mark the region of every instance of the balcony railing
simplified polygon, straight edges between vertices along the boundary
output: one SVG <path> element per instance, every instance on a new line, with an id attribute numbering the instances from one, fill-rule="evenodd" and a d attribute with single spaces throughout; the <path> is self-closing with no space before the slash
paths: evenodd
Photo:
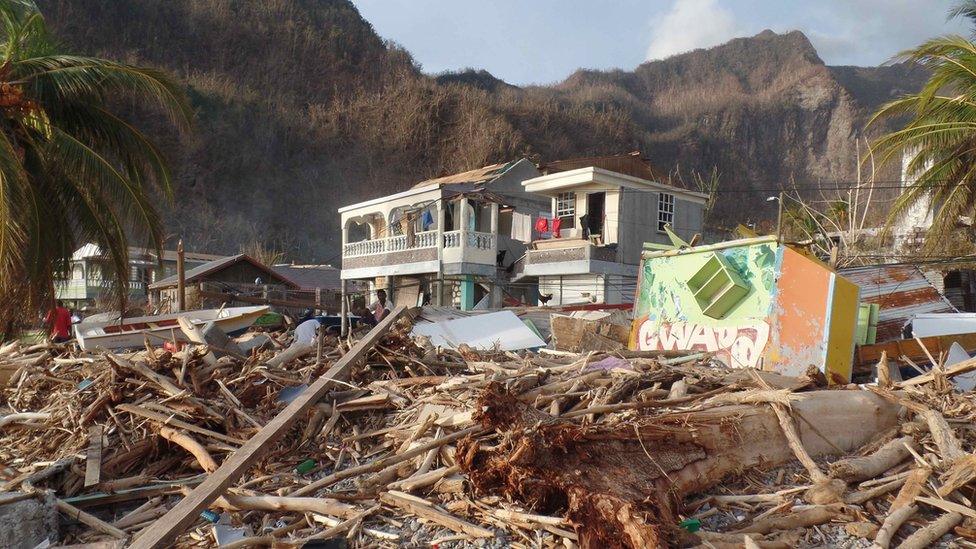
<path id="1" fill-rule="evenodd" d="M 108 292 L 116 287 L 114 282 L 106 280 L 97 280 L 72 279 L 66 280 L 56 281 L 55 286 L 58 298 L 67 299 L 83 299 L 96 298 Z M 144 295 L 146 290 L 145 284 L 140 281 L 129 281 L 129 295 Z"/>
<path id="2" fill-rule="evenodd" d="M 426 231 L 415 234 L 412 243 L 408 242 L 408 235 L 400 235 L 386 238 L 362 241 L 346 244 L 343 249 L 343 257 L 358 257 L 384 253 L 437 247 L 437 231 Z M 443 233 L 443 248 L 461 248 L 462 237 L 467 239 L 467 247 L 480 250 L 490 250 L 494 248 L 496 240 L 496 235 L 487 232 L 465 231 L 451 231 Z"/>

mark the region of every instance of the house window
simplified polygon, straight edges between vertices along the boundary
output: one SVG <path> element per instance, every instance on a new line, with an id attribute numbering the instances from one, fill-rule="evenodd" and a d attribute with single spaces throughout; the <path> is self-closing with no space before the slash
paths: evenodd
<path id="1" fill-rule="evenodd" d="M 673 227 L 675 199 L 673 194 L 665 193 L 659 193 L 658 212 L 658 232 L 664 232 L 665 226 L 669 224 Z"/>
<path id="2" fill-rule="evenodd" d="M 571 228 L 575 227 L 576 195 L 574 192 L 566 192 L 557 194 L 555 215 L 562 220 L 562 228 Z"/>

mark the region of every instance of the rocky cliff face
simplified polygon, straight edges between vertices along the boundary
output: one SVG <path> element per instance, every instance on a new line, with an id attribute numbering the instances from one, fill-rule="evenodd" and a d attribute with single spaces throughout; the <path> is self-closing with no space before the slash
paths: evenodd
<path id="1" fill-rule="evenodd" d="M 419 72 L 408 53 L 381 40 L 348 0 L 41 0 L 41 6 L 55 32 L 74 50 L 163 67 L 185 80 L 197 111 L 195 132 L 189 136 L 174 136 L 152 117 L 144 117 L 147 129 L 162 138 L 178 172 L 178 204 L 166 209 L 171 232 L 182 235 L 197 248 L 231 253 L 249 241 L 264 241 L 301 260 L 337 261 L 338 245 L 338 206 L 401 190 L 420 179 L 526 155 L 541 160 L 641 150 L 661 168 L 689 179 L 691 172 L 720 171 L 722 196 L 712 221 L 723 226 L 775 212 L 764 200 L 770 189 L 795 182 L 802 186 L 853 180 L 856 160 L 855 146 L 868 113 L 893 94 L 917 88 L 922 77 L 903 68 L 826 67 L 804 35 L 798 32 L 780 35 L 770 32 L 639 66 L 633 71 L 579 71 L 554 87 L 515 88 L 480 70 L 429 77 Z"/>

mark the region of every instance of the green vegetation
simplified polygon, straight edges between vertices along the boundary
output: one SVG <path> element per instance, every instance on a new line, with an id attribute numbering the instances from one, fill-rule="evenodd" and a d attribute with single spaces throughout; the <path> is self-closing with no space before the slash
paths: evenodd
<path id="1" fill-rule="evenodd" d="M 907 168 L 917 174 L 917 181 L 905 190 L 893 205 L 888 216 L 888 226 L 902 217 L 917 202 L 930 200 L 937 212 L 927 235 L 925 247 L 931 251 L 942 250 L 953 241 L 962 217 L 969 217 L 970 224 L 976 207 L 976 43 L 962 36 L 944 36 L 930 40 L 911 50 L 901 53 L 902 59 L 925 67 L 931 75 L 921 90 L 885 104 L 872 118 L 872 122 L 893 117 L 909 117 L 904 128 L 886 134 L 874 144 L 875 154 L 883 160 L 899 159 L 903 151 L 916 152 Z M 952 11 L 950 15 L 967 17 L 976 23 L 976 0 L 968 0 Z"/>
<path id="2" fill-rule="evenodd" d="M 71 254 L 80 243 L 95 242 L 106 251 L 120 279 L 119 290 L 125 292 L 128 269 L 127 248 L 131 235 L 143 237 L 158 249 L 163 239 L 162 225 L 154 204 L 153 191 L 170 192 L 171 174 L 157 146 L 113 108 L 124 98 L 159 107 L 181 129 L 188 125 L 191 113 L 179 84 L 160 71 L 107 60 L 63 53 L 46 30 L 45 20 L 30 0 L 1 0 L 0 7 L 0 221 L 0 331 L 10 334 L 14 323 L 31 310 L 51 304 L 54 276 L 66 272 Z"/>

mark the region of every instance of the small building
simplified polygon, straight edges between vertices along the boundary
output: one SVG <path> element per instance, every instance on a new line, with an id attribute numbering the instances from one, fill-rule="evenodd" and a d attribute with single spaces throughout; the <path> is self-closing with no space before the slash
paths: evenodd
<path id="1" fill-rule="evenodd" d="M 289 299 L 314 304 L 314 308 L 332 313 L 338 313 L 341 309 L 342 290 L 341 283 L 341 270 L 330 265 L 278 264 L 271 267 L 274 271 L 298 285 L 298 290 L 289 292 Z M 353 294 L 360 288 L 357 286 L 347 286 L 347 292 Z"/>
<path id="2" fill-rule="evenodd" d="M 110 295 L 115 283 L 114 268 L 109 257 L 95 244 L 89 243 L 81 247 L 73 253 L 70 265 L 70 274 L 68 279 L 55 281 L 56 297 L 70 306 L 76 308 L 95 305 L 97 300 Z M 176 273 L 177 251 L 163 250 L 161 257 L 153 250 L 136 247 L 128 247 L 129 262 L 128 281 L 130 301 L 144 301 L 148 299 L 148 285 Z M 185 252 L 184 259 L 187 269 L 218 259 L 224 256 L 203 253 Z"/>
<path id="3" fill-rule="evenodd" d="M 282 296 L 287 290 L 298 290 L 300 286 L 285 276 L 245 254 L 239 254 L 204 263 L 186 271 L 184 276 L 185 280 L 186 309 L 194 309 L 218 307 L 226 303 L 261 304 Z M 162 310 L 174 311 L 178 302 L 178 275 L 175 274 L 149 285 L 152 304 Z"/>
<path id="4" fill-rule="evenodd" d="M 516 275 L 520 278 L 538 279 L 539 292 L 549 305 L 588 303 L 619 304 L 633 302 L 642 250 L 645 242 L 670 243 L 665 226 L 687 240 L 702 232 L 704 209 L 709 195 L 667 183 L 662 173 L 637 154 L 629 154 L 558 161 L 539 166 L 544 175 L 523 181 L 522 186 L 527 192 L 546 197 L 549 201 L 551 217 L 560 220 L 561 227 L 558 236 L 533 241 Z"/>
<path id="5" fill-rule="evenodd" d="M 823 372 L 832 383 L 847 383 L 851 377 L 859 299 L 859 287 L 835 272 L 803 249 L 779 242 L 775 235 L 665 251 L 647 251 L 643 253 L 631 337 L 631 348 L 638 350 L 697 350 L 715 353 L 716 359 L 731 367 L 750 367 L 799 376 L 812 366 Z"/>

